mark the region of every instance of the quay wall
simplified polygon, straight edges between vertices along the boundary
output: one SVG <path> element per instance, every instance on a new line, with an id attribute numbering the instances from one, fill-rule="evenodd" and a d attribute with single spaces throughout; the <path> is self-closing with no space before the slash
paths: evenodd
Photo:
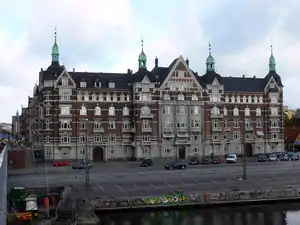
<path id="1" fill-rule="evenodd" d="M 145 196 L 129 198 L 117 198 L 95 199 L 90 201 L 92 209 L 95 211 L 128 210 L 132 209 L 133 210 L 155 208 L 168 208 L 200 206 L 204 207 L 209 206 L 241 204 L 251 204 L 275 202 L 286 201 L 293 201 L 300 200 L 300 186 L 287 186 L 264 188 L 257 190 L 239 190 L 218 192 L 202 191 L 197 191 L 188 193 L 182 192 L 158 196 Z"/>

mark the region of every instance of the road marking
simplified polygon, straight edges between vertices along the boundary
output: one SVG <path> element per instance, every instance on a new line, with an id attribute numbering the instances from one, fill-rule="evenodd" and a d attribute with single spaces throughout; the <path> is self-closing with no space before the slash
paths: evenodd
<path id="1" fill-rule="evenodd" d="M 173 187 L 170 183 L 169 184 L 167 180 L 166 179 L 165 184 L 169 186 L 169 187 Z"/>
<path id="2" fill-rule="evenodd" d="M 116 186 L 121 192 L 125 192 L 123 188 L 120 187 L 122 186 L 117 185 Z"/>
<path id="3" fill-rule="evenodd" d="M 135 184 L 133 184 L 134 189 L 138 189 L 137 185 Z"/>
<path id="4" fill-rule="evenodd" d="M 151 183 L 150 182 L 150 186 L 154 189 L 157 188 Z"/>
<path id="5" fill-rule="evenodd" d="M 105 190 L 103 186 L 98 184 L 98 187 L 102 190 L 100 191 L 105 192 Z"/>
<path id="6" fill-rule="evenodd" d="M 218 184 L 218 182 L 216 180 L 212 179 L 212 181 L 214 184 Z"/>

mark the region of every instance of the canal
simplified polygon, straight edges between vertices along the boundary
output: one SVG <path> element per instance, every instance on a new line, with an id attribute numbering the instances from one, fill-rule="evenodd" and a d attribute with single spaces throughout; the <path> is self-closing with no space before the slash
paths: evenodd
<path id="1" fill-rule="evenodd" d="M 254 206 L 232 207 L 225 207 L 204 209 L 198 208 L 199 209 L 176 210 L 157 211 L 147 212 L 122 212 L 106 214 L 97 214 L 100 220 L 99 225 L 300 225 L 300 203 L 294 203 L 292 204 L 280 204 L 274 205 Z"/>

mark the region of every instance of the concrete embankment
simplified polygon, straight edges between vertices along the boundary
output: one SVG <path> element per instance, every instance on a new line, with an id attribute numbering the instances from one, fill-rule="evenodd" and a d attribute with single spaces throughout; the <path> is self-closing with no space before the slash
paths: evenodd
<path id="1" fill-rule="evenodd" d="M 125 198 L 95 199 L 91 201 L 91 205 L 94 211 L 99 211 L 122 210 L 130 209 L 134 210 L 156 208 L 171 208 L 199 206 L 205 207 L 209 206 L 241 204 L 253 204 L 286 201 L 293 201 L 300 200 L 300 187 L 298 186 L 286 185 L 281 187 L 268 187 L 257 190 L 237 190 L 220 192 L 198 191 L 188 193 L 182 192 L 173 193 L 160 196 L 148 196 L 129 198 Z"/>

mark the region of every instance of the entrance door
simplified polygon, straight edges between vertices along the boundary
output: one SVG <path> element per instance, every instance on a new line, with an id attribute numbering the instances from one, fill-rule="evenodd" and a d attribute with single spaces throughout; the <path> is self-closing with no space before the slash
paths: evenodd
<path id="1" fill-rule="evenodd" d="M 102 147 L 95 147 L 93 150 L 93 161 L 96 162 L 102 162 L 104 159 L 104 151 Z"/>
<path id="2" fill-rule="evenodd" d="M 245 145 L 244 154 L 246 157 L 252 157 L 253 155 L 252 145 L 250 143 L 246 143 Z"/>
<path id="3" fill-rule="evenodd" d="M 179 159 L 185 159 L 186 157 L 186 151 L 185 147 L 179 147 Z"/>

